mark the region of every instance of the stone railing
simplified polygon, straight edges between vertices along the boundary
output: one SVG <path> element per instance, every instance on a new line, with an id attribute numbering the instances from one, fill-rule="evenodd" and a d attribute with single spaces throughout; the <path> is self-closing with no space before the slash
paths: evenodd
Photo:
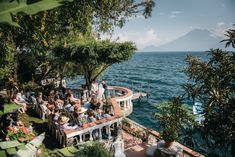
<path id="1" fill-rule="evenodd" d="M 120 134 L 119 129 L 121 125 L 123 117 L 123 115 L 118 103 L 117 102 L 115 98 L 111 98 L 112 109 L 113 111 L 113 116 L 106 118 L 101 119 L 94 122 L 84 124 L 83 127 L 78 130 L 70 129 L 64 130 L 60 130 L 58 126 L 51 118 L 49 115 L 48 120 L 48 125 L 50 130 L 52 130 L 52 134 L 54 134 L 61 145 L 64 146 L 73 145 L 73 141 L 76 140 L 76 143 L 86 142 L 86 138 L 87 136 L 90 141 L 94 140 L 94 134 L 98 135 L 97 136 L 96 139 L 102 139 L 103 130 L 105 129 L 106 130 L 107 138 L 110 139 L 112 138 L 111 133 L 111 129 L 114 129 L 114 131 L 117 135 Z M 71 118 L 72 121 L 74 118 L 72 114 L 67 112 L 66 115 L 67 116 Z M 73 122 L 76 124 L 76 121 Z"/>
<path id="2" fill-rule="evenodd" d="M 133 106 L 132 101 L 133 92 L 130 89 L 118 86 L 109 86 L 108 89 L 111 97 L 115 99 L 117 102 L 119 106 L 123 113 L 124 118 L 125 117 L 131 114 L 133 110 Z"/>
<path id="3" fill-rule="evenodd" d="M 137 137 L 139 138 L 148 145 L 156 145 L 161 139 L 160 133 L 157 132 L 157 131 L 150 129 L 147 128 L 131 120 L 132 119 L 125 118 L 123 121 L 123 130 L 124 130 L 128 133 L 132 134 L 132 135 Z M 183 153 L 179 156 L 182 157 L 203 157 L 205 156 L 201 154 L 181 144 L 177 142 L 175 143 L 183 149 Z"/>

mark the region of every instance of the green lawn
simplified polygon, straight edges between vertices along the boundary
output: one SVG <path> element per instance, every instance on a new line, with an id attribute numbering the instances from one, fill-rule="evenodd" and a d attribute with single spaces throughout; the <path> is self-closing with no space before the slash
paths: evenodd
<path id="1" fill-rule="evenodd" d="M 42 153 L 42 155 L 39 155 L 44 157 L 49 156 L 53 157 L 53 152 L 55 152 L 57 148 L 61 148 L 60 147 L 54 136 L 51 135 L 48 129 L 47 124 L 47 120 L 44 121 L 38 117 L 37 113 L 31 108 L 29 108 L 26 114 L 22 114 L 20 115 L 20 119 L 25 125 L 27 128 L 31 123 L 34 131 L 35 131 L 36 135 L 38 135 L 44 132 L 46 132 L 46 134 L 45 138 L 41 147 Z"/>

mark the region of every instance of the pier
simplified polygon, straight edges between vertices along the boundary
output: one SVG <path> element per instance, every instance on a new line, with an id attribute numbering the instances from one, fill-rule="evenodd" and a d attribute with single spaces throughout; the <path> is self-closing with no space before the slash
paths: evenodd
<path id="1" fill-rule="evenodd" d="M 132 100 L 139 100 L 139 101 L 143 99 L 141 98 L 147 97 L 148 99 L 148 94 L 143 92 L 136 92 L 138 93 L 134 93 L 132 97 Z"/>

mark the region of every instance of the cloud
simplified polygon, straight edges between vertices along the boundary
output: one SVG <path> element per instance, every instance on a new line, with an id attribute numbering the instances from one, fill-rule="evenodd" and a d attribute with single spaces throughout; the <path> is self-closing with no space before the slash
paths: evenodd
<path id="1" fill-rule="evenodd" d="M 182 11 L 172 11 L 171 14 L 182 14 L 184 12 Z"/>
<path id="2" fill-rule="evenodd" d="M 216 25 L 220 27 L 225 25 L 225 23 L 223 22 L 218 22 Z"/>
<path id="3" fill-rule="evenodd" d="M 231 23 L 229 24 L 227 24 L 223 22 L 220 22 L 216 23 L 216 26 L 210 30 L 212 34 L 211 35 L 215 37 L 220 37 L 224 38 L 225 36 L 224 35 L 226 30 L 227 30 L 232 27 Z"/>
<path id="4" fill-rule="evenodd" d="M 177 16 L 173 14 L 174 15 L 170 15 L 169 18 L 175 18 Z"/>
<path id="5" fill-rule="evenodd" d="M 182 11 L 172 11 L 170 15 L 169 14 L 169 18 L 177 18 L 175 17 L 179 14 L 185 13 Z"/>
<path id="6" fill-rule="evenodd" d="M 143 32 L 118 32 L 113 34 L 111 38 L 111 40 L 123 42 L 126 41 L 130 41 L 134 42 L 137 46 L 138 49 L 141 49 L 147 46 L 152 45 L 156 45 L 154 46 L 160 45 L 167 42 L 169 40 L 159 37 L 159 36 L 155 30 L 155 29 L 152 28 L 147 31 Z M 104 36 L 104 35 L 100 38 L 105 39 L 109 38 L 108 36 Z"/>

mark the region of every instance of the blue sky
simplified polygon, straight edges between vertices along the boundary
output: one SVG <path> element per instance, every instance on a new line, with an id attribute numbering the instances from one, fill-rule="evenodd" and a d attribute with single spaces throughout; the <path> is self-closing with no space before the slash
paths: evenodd
<path id="1" fill-rule="evenodd" d="M 207 29 L 211 31 L 212 35 L 217 36 L 223 36 L 225 28 L 231 28 L 232 24 L 235 24 L 235 0 L 155 0 L 156 5 L 153 10 L 152 17 L 148 19 L 145 19 L 141 16 L 137 16 L 136 18 L 132 18 L 127 22 L 123 28 L 115 28 L 113 38 L 119 37 L 119 41 L 126 41 L 130 40 L 135 42 L 138 48 L 140 49 L 149 45 L 153 45 L 157 46 L 168 42 L 178 38 L 179 37 L 194 29 Z"/>

